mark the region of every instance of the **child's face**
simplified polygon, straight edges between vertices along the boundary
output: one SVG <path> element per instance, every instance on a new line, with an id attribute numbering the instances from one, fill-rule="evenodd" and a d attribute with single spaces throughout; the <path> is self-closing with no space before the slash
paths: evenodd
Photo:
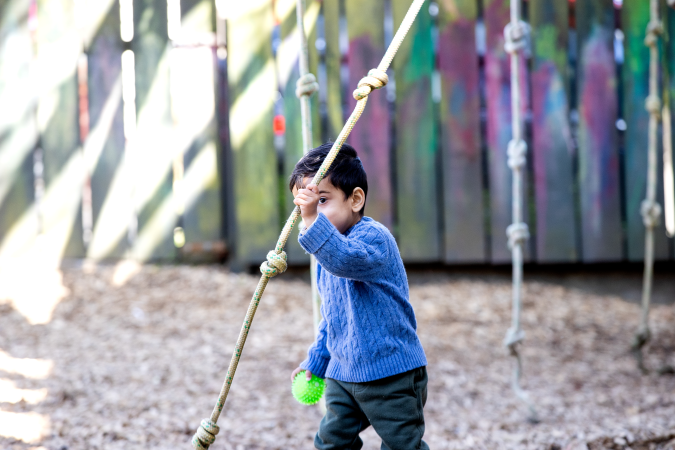
<path id="1" fill-rule="evenodd" d="M 354 192 L 346 199 L 344 192 L 333 185 L 330 180 L 325 178 L 318 185 L 320 197 L 317 207 L 317 213 L 323 213 L 326 217 L 336 228 L 342 234 L 361 219 L 359 212 L 363 207 L 365 203 L 365 196 L 362 188 L 355 188 Z M 303 187 L 309 185 L 314 177 L 305 177 L 303 180 Z M 295 186 L 292 191 L 295 198 L 299 190 Z"/>

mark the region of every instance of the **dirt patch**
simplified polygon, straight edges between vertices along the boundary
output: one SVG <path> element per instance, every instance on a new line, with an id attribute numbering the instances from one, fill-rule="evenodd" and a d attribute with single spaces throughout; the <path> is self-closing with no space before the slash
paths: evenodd
<path id="1" fill-rule="evenodd" d="M 64 269 L 63 278 L 67 292 L 48 323 L 31 325 L 8 300 L 0 308 L 0 415 L 21 425 L 35 431 L 31 443 L 0 436 L 0 449 L 44 448 L 50 450 L 101 449 L 185 449 L 201 418 L 209 416 L 218 395 L 245 312 L 259 277 L 230 273 L 221 267 L 145 266 L 122 277 L 112 266 Z M 508 384 L 512 365 L 501 343 L 510 322 L 510 284 L 507 277 L 478 274 L 452 276 L 411 274 L 411 299 L 417 315 L 419 335 L 429 359 L 429 398 L 425 412 L 427 424 L 425 439 L 433 449 L 672 449 L 675 430 L 675 376 L 640 375 L 628 350 L 639 319 L 639 307 L 608 289 L 604 295 L 596 282 L 591 289 L 553 278 L 538 277 L 526 281 L 523 318 L 526 340 L 522 349 L 525 367 L 524 385 L 537 405 L 542 422 L 536 425 L 526 423 L 524 407 L 515 399 Z M 220 423 L 221 431 L 212 449 L 310 449 L 321 415 L 317 408 L 298 405 L 291 396 L 289 374 L 303 358 L 313 336 L 307 277 L 283 276 L 271 281 L 258 310 Z M 656 304 L 652 312 L 653 341 L 646 349 L 646 364 L 652 368 L 675 364 L 675 312 L 672 305 Z M 363 434 L 366 450 L 379 449 L 377 434 L 371 428 Z M 30 362 L 50 368 L 43 375 L 20 369 Z"/>

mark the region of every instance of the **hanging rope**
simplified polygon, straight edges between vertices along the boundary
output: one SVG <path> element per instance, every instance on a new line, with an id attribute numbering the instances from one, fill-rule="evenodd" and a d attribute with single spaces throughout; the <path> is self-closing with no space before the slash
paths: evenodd
<path id="1" fill-rule="evenodd" d="M 308 46 L 304 26 L 305 7 L 304 0 L 296 0 L 296 16 L 300 39 L 299 68 L 300 76 L 296 83 L 296 96 L 299 100 L 301 105 L 301 114 L 303 145 L 303 154 L 307 154 L 311 149 L 313 145 L 312 133 L 311 106 L 310 99 L 311 95 L 319 90 L 319 86 L 314 75 L 309 72 L 309 65 Z M 311 255 L 310 260 L 311 297 L 315 339 L 318 335 L 319 326 L 321 319 L 321 299 L 318 291 L 317 280 L 317 264 L 315 256 Z M 321 409 L 325 414 L 325 399 L 322 397 L 319 403 Z"/>
<path id="2" fill-rule="evenodd" d="M 661 101 L 658 94 L 658 40 L 664 30 L 658 14 L 658 0 L 651 0 L 650 7 L 650 21 L 647 27 L 645 45 L 649 48 L 650 56 L 649 94 L 645 103 L 646 109 L 649 113 L 648 148 L 647 191 L 646 196 L 641 205 L 641 213 L 645 227 L 645 244 L 641 323 L 634 340 L 633 347 L 637 360 L 638 366 L 643 372 L 647 371 L 643 361 L 642 347 L 650 340 L 651 335 L 648 322 L 650 308 L 653 273 L 654 247 L 654 228 L 658 225 L 661 213 L 661 208 L 656 199 L 657 147 L 657 138 L 658 124 L 661 114 Z"/>
<path id="3" fill-rule="evenodd" d="M 515 358 L 515 363 L 512 375 L 512 387 L 517 397 L 527 405 L 529 412 L 528 419 L 533 422 L 538 422 L 538 414 L 528 395 L 520 386 L 520 380 L 522 372 L 522 363 L 518 347 L 525 337 L 520 322 L 522 304 L 521 297 L 523 269 L 523 252 L 525 244 L 529 238 L 529 232 L 527 224 L 523 222 L 522 201 L 522 174 L 526 161 L 527 145 L 522 136 L 521 99 L 519 76 L 520 55 L 528 49 L 530 30 L 529 25 L 520 20 L 520 0 L 511 0 L 511 22 L 504 28 L 505 46 L 505 51 L 510 54 L 511 76 L 512 132 L 512 139 L 509 143 L 507 152 L 508 158 L 508 165 L 513 172 L 512 195 L 513 199 L 512 208 L 513 223 L 507 228 L 508 244 L 512 254 L 513 279 L 512 290 L 512 324 L 505 337 L 504 344 L 511 356 Z"/>
<path id="4" fill-rule="evenodd" d="M 308 46 L 304 26 L 304 17 L 305 13 L 304 0 L 296 0 L 297 27 L 299 31 L 300 39 L 299 68 L 300 76 L 296 83 L 296 95 L 300 101 L 301 109 L 302 132 L 303 142 L 303 154 L 306 154 L 312 147 L 313 140 L 312 135 L 312 129 L 311 106 L 310 99 L 311 95 L 319 90 L 319 86 L 314 75 L 309 73 L 308 52 Z M 312 298 L 315 333 L 316 334 L 320 320 L 320 304 L 321 302 L 316 284 L 316 264 L 314 256 L 311 256 L 311 265 L 310 265 L 312 289 Z"/>
<path id="5" fill-rule="evenodd" d="M 234 377 L 238 363 L 256 311 L 269 279 L 282 273 L 286 270 L 286 254 L 283 250 L 292 230 L 300 216 L 300 208 L 296 206 L 284 226 L 276 244 L 275 250 L 268 252 L 267 261 L 262 263 L 261 268 L 262 275 L 252 298 L 222 387 L 216 404 L 209 419 L 203 419 L 192 440 L 193 447 L 198 450 L 207 450 L 214 441 L 219 431 L 217 421 L 222 411 Z M 367 102 L 367 97 L 371 92 L 384 86 L 388 81 L 387 70 L 425 0 L 414 0 L 402 22 L 378 67 L 369 71 L 368 76 L 361 79 L 353 95 L 357 102 L 353 111 L 333 145 L 314 178 L 312 183 L 318 185 L 325 175 L 362 113 Z"/>

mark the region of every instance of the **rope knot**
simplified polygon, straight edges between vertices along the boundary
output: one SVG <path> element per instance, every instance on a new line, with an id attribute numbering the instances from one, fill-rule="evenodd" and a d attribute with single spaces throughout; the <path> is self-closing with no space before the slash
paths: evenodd
<path id="1" fill-rule="evenodd" d="M 508 159 L 508 165 L 512 170 L 516 170 L 522 168 L 525 164 L 526 160 L 527 146 L 526 142 L 523 140 L 511 140 L 508 145 L 507 151 Z"/>
<path id="2" fill-rule="evenodd" d="M 192 439 L 192 444 L 195 450 L 208 450 L 209 446 L 215 442 L 216 436 L 219 432 L 219 426 L 215 424 L 215 423 L 208 419 L 203 419 L 200 424 L 200 426 L 195 434 Z"/>
<path id="3" fill-rule="evenodd" d="M 506 335 L 504 339 L 504 346 L 511 352 L 512 356 L 516 356 L 515 349 L 516 345 L 523 341 L 525 334 L 523 330 L 519 328 L 510 327 L 507 331 Z"/>
<path id="4" fill-rule="evenodd" d="M 651 47 L 657 45 L 658 37 L 664 33 L 664 28 L 662 22 L 658 20 L 653 20 L 648 23 L 647 27 L 645 40 L 644 42 L 647 47 Z"/>
<path id="5" fill-rule="evenodd" d="M 359 81 L 357 89 L 353 91 L 353 96 L 357 101 L 367 97 L 372 91 L 383 88 L 388 82 L 388 76 L 385 71 L 377 69 L 371 69 L 366 77 L 364 77 Z"/>
<path id="6" fill-rule="evenodd" d="M 508 246 L 510 250 L 514 249 L 516 245 L 522 245 L 528 240 L 530 236 L 528 227 L 526 223 L 520 222 L 522 223 L 515 223 L 508 226 L 506 232 L 508 239 Z"/>
<path id="7" fill-rule="evenodd" d="M 287 255 L 285 251 L 281 251 L 279 254 L 274 251 L 270 251 L 267 255 L 267 261 L 263 262 L 260 267 L 261 273 L 269 278 L 272 278 L 286 271 L 287 267 Z"/>
<path id="8" fill-rule="evenodd" d="M 303 96 L 310 96 L 319 90 L 319 85 L 317 81 L 315 76 L 311 73 L 307 73 L 299 78 L 296 83 L 296 97 L 300 98 Z"/>
<path id="9" fill-rule="evenodd" d="M 530 44 L 530 34 L 531 28 L 525 21 L 519 21 L 516 23 L 511 23 L 507 24 L 504 30 L 505 45 L 504 47 L 506 52 L 510 54 L 514 54 L 524 49 L 526 56 L 529 56 Z"/>
<path id="10" fill-rule="evenodd" d="M 656 202 L 648 200 L 644 200 L 641 205 L 640 211 L 642 216 L 645 227 L 650 228 L 654 228 L 658 223 L 661 213 L 661 206 Z"/>
<path id="11" fill-rule="evenodd" d="M 648 112 L 655 117 L 659 118 L 661 113 L 661 102 L 660 98 L 656 95 L 649 95 L 645 101 L 645 107 Z"/>

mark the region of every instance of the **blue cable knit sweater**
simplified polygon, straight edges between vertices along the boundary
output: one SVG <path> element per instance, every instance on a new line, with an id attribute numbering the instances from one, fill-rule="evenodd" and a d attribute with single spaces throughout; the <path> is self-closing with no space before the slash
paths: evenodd
<path id="1" fill-rule="evenodd" d="M 314 223 L 300 234 L 299 243 L 308 252 L 316 256 L 318 264 L 318 286 L 323 302 L 321 308 L 322 315 L 317 340 L 309 349 L 307 358 L 299 366 L 322 378 L 326 377 L 347 382 L 366 382 L 394 375 L 427 365 L 426 355 L 416 334 L 416 320 L 409 298 L 407 276 L 394 238 L 385 226 L 366 216 L 342 235 L 323 214 L 319 214 Z"/>

